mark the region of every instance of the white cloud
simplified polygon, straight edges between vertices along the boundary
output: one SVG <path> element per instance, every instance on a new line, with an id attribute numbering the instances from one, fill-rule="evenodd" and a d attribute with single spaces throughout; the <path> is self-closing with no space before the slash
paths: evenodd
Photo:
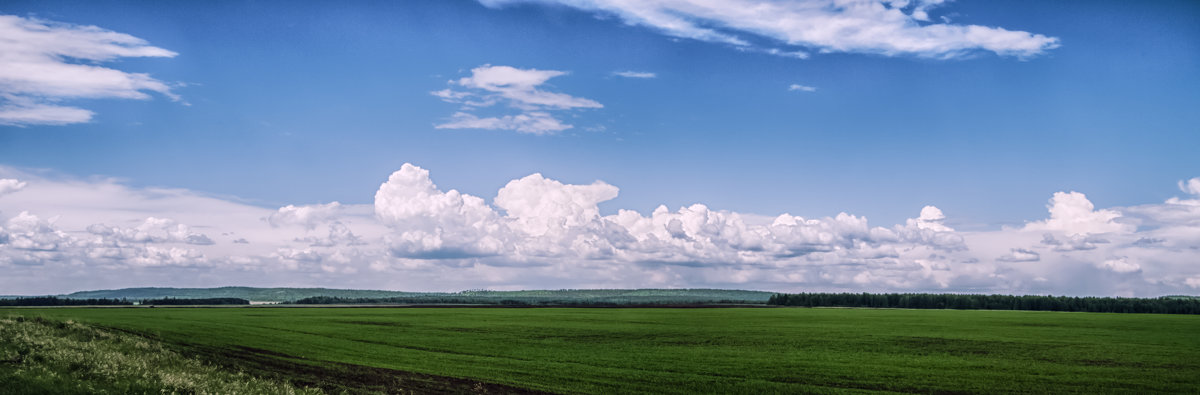
<path id="1" fill-rule="evenodd" d="M 1039 252 L 1018 248 L 1011 249 L 1009 254 L 997 258 L 998 261 L 1005 262 L 1036 262 L 1040 260 L 1040 256 Z"/>
<path id="2" fill-rule="evenodd" d="M 791 84 L 788 88 L 789 91 L 791 91 L 816 92 L 817 88 L 809 86 L 802 85 L 796 84 Z"/>
<path id="3" fill-rule="evenodd" d="M 391 253 L 399 257 L 438 259 L 498 255 L 505 247 L 501 226 L 497 221 L 498 216 L 483 199 L 453 190 L 443 192 L 430 180 L 428 171 L 407 163 L 394 173 L 381 185 L 375 196 L 375 213 L 383 223 L 395 229 L 388 242 Z"/>
<path id="4" fill-rule="evenodd" d="M 1026 225 L 1025 230 L 1045 230 L 1060 231 L 1070 235 L 1080 235 L 1109 233 L 1113 232 L 1124 233 L 1131 232 L 1135 226 L 1115 221 L 1122 216 L 1119 211 L 1106 209 L 1096 210 L 1093 204 L 1081 193 L 1073 191 L 1069 192 L 1056 192 L 1050 200 L 1047 206 L 1050 213 L 1050 218 L 1044 221 L 1030 223 Z"/>
<path id="5" fill-rule="evenodd" d="M 1136 272 L 1141 270 L 1140 265 L 1131 261 L 1126 257 L 1116 257 L 1105 260 L 1102 264 L 1098 265 L 1101 268 L 1113 271 L 1119 273 L 1129 273 Z"/>
<path id="6" fill-rule="evenodd" d="M 983 51 L 1005 56 L 1030 57 L 1059 46 L 1059 39 L 1038 34 L 995 27 L 930 22 L 929 12 L 947 1 L 827 0 L 785 1 L 747 0 L 708 1 L 704 0 L 654 0 L 634 1 L 612 0 L 479 0 L 484 6 L 495 7 L 524 3 L 558 4 L 587 11 L 617 16 L 627 24 L 652 28 L 670 36 L 720 43 L 772 53 L 772 49 L 763 49 L 754 42 L 765 40 L 818 51 L 879 54 L 891 56 L 904 55 L 937 58 L 955 58 Z M 773 49 L 778 54 L 791 56 L 796 52 Z"/>
<path id="7" fill-rule="evenodd" d="M 449 121 L 434 126 L 440 129 L 472 129 L 513 130 L 524 133 L 537 134 L 551 134 L 574 127 L 554 117 L 551 113 L 577 109 L 602 108 L 601 104 L 592 100 L 545 90 L 541 88 L 550 79 L 568 74 L 562 71 L 530 69 L 520 69 L 508 66 L 482 65 L 471 70 L 472 75 L 448 82 L 466 90 L 456 90 L 452 88 L 431 92 L 435 96 L 445 101 L 462 105 L 461 109 L 453 115 Z M 492 117 L 480 117 L 470 112 L 485 107 L 491 107 L 498 104 L 504 104 L 521 113 Z"/>
<path id="8" fill-rule="evenodd" d="M 265 219 L 273 226 L 299 225 L 308 229 L 312 229 L 319 225 L 334 220 L 338 215 L 342 205 L 338 202 L 333 202 L 326 204 L 302 205 L 301 206 L 291 205 L 280 208 Z"/>
<path id="9" fill-rule="evenodd" d="M 657 78 L 657 74 L 652 72 L 634 71 L 627 70 L 625 71 L 617 71 L 612 74 L 622 77 L 629 78 L 644 79 L 648 79 Z"/>
<path id="10" fill-rule="evenodd" d="M 499 130 L 510 130 L 537 135 L 544 135 L 556 133 L 573 127 L 572 125 L 565 124 L 548 113 L 539 111 L 531 111 L 516 115 L 507 115 L 500 117 L 491 117 L 481 118 L 465 112 L 457 112 L 445 123 L 434 125 L 438 129 L 476 129 Z"/>
<path id="11" fill-rule="evenodd" d="M 918 218 L 908 220 L 908 224 L 919 229 L 927 229 L 942 232 L 954 231 L 944 224 L 945 216 L 941 210 L 934 206 L 925 206 L 922 209 Z"/>
<path id="12" fill-rule="evenodd" d="M 122 243 L 183 243 L 197 245 L 209 245 L 214 244 L 213 240 L 204 234 L 192 231 L 191 227 L 177 223 L 173 220 L 153 217 L 149 217 L 142 223 L 134 227 L 125 228 L 117 226 L 109 226 L 102 224 L 94 224 L 87 227 L 88 233 L 103 237 L 102 241 L 112 241 Z"/>
<path id="13" fill-rule="evenodd" d="M 93 115 L 92 111 L 60 104 L 62 100 L 84 98 L 149 99 L 147 92 L 155 92 L 176 101 L 180 98 L 171 91 L 171 86 L 144 73 L 131 73 L 98 65 L 126 57 L 174 57 L 177 53 L 149 45 L 145 40 L 126 34 L 105 30 L 99 27 L 74 25 L 8 15 L 0 15 L 0 125 L 59 125 L 88 122 Z"/>
<path id="14" fill-rule="evenodd" d="M 1186 285 L 1192 288 L 1200 288 L 1200 276 L 1195 276 L 1197 277 L 1190 277 L 1185 280 Z"/>
<path id="15" fill-rule="evenodd" d="M 1186 181 L 1186 182 L 1182 180 L 1178 182 L 1179 189 L 1188 194 L 1200 196 L 1200 177 L 1196 177 Z"/>
<path id="16" fill-rule="evenodd" d="M 1097 209 L 1080 193 L 1059 193 L 1051 200 L 1049 218 L 1020 228 L 962 232 L 947 226 L 947 212 L 925 205 L 915 217 L 889 227 L 871 225 L 866 218 L 846 213 L 825 217 L 803 217 L 785 213 L 771 217 L 726 211 L 695 204 L 673 209 L 661 206 L 648 213 L 622 209 L 604 216 L 598 206 L 618 197 L 618 187 L 599 181 L 574 186 L 536 174 L 510 181 L 491 200 L 438 187 L 425 169 L 407 163 L 378 187 L 373 206 L 334 203 L 262 208 L 181 190 L 134 188 L 107 179 L 78 179 L 0 168 L 0 179 L 21 180 L 25 188 L 0 198 L 0 260 L 0 287 L 13 294 L 143 285 L 184 286 L 248 285 L 335 286 L 420 290 L 629 287 L 729 287 L 780 290 L 857 291 L 868 290 L 1149 296 L 1188 292 L 1199 287 L 1200 206 L 1167 202 L 1132 207 Z"/>
<path id="17" fill-rule="evenodd" d="M 2 196 L 20 191 L 22 189 L 28 184 L 17 179 L 0 179 L 0 196 Z"/>

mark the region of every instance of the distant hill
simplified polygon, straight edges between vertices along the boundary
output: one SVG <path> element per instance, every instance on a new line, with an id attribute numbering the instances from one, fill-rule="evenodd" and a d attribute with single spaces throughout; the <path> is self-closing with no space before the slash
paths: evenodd
<path id="1" fill-rule="evenodd" d="M 312 288 L 266 288 L 244 287 L 194 288 L 172 288 L 151 287 L 147 288 L 130 288 L 111 290 L 82 291 L 59 296 L 67 298 L 78 299 L 100 298 L 119 299 L 125 298 L 138 300 L 145 299 L 180 298 L 194 299 L 205 298 L 237 298 L 255 301 L 272 301 L 285 302 L 313 296 L 326 296 L 352 298 L 377 298 L 415 296 L 427 295 L 429 293 L 421 293 L 375 290 L 363 290 Z"/>
<path id="2" fill-rule="evenodd" d="M 576 302 L 581 301 L 609 303 L 686 303 L 727 301 L 749 303 L 765 303 L 773 293 L 760 291 L 709 289 L 607 289 L 498 291 L 476 290 L 457 292 L 415 292 L 314 288 L 265 288 L 243 287 L 195 288 L 153 288 L 131 288 L 112 290 L 83 291 L 57 296 L 74 299 L 128 299 L 132 300 L 174 298 L 198 299 L 203 298 L 237 298 L 255 301 L 287 302 L 312 297 L 322 297 L 372 299 L 395 298 L 463 299 L 485 301 L 511 300 Z"/>

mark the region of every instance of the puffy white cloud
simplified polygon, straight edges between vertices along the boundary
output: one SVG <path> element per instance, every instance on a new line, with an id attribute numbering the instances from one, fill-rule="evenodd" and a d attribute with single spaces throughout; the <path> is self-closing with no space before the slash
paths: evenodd
<path id="1" fill-rule="evenodd" d="M 441 192 L 430 178 L 427 170 L 406 163 L 389 177 L 388 181 L 382 184 L 375 195 L 375 211 L 380 220 L 397 231 L 390 238 L 391 251 L 397 256 L 417 258 L 454 258 L 496 255 L 504 248 L 498 215 L 483 199 L 453 190 Z"/>
<path id="2" fill-rule="evenodd" d="M 2 240 L 6 246 L 19 250 L 51 252 L 70 246 L 74 240 L 64 232 L 56 228 L 52 223 L 26 211 L 22 211 L 17 215 L 7 220 L 3 229 L 4 233 Z"/>
<path id="3" fill-rule="evenodd" d="M 177 223 L 173 220 L 161 218 L 150 217 L 137 226 L 125 228 L 108 226 L 103 224 L 94 224 L 87 227 L 88 233 L 99 236 L 106 237 L 119 242 L 126 243 L 183 243 L 197 245 L 211 245 L 215 242 L 205 234 L 193 232 L 189 226 Z"/>
<path id="4" fill-rule="evenodd" d="M 59 104 L 62 100 L 80 98 L 150 99 L 146 92 L 154 92 L 175 100 L 180 99 L 171 90 L 171 86 L 144 73 L 132 73 L 102 66 L 98 64 L 128 57 L 174 57 L 177 53 L 150 45 L 143 39 L 93 26 L 82 26 L 0 14 L 0 124 L 13 125 L 58 125 L 88 122 L 94 113 L 84 109 Z"/>
<path id="5" fill-rule="evenodd" d="M 105 178 L 81 180 L 28 173 L 0 167 L 0 177 L 28 182 L 22 191 L 0 198 L 0 212 L 20 214 L 0 218 L 0 265 L 6 274 L 0 286 L 12 293 L 50 293 L 65 283 L 103 287 L 139 285 L 210 286 L 230 284 L 333 286 L 419 290 L 621 287 L 726 287 L 794 291 L 932 291 L 1154 296 L 1199 289 L 1200 226 L 1193 212 L 1200 207 L 1174 202 L 1098 210 L 1081 194 L 1059 193 L 1051 201 L 1048 218 L 1020 228 L 960 232 L 946 225 L 948 214 L 933 206 L 924 206 L 916 217 L 890 227 L 872 226 L 866 218 L 846 213 L 823 217 L 803 217 L 785 213 L 772 217 L 718 210 L 699 203 L 673 209 L 661 206 L 647 213 L 624 209 L 605 216 L 598 206 L 617 197 L 619 188 L 601 181 L 576 186 L 535 174 L 508 182 L 491 200 L 437 187 L 428 170 L 406 163 L 378 187 L 373 205 L 340 204 L 292 205 L 272 210 L 213 198 L 187 191 L 129 187 Z"/>
<path id="6" fill-rule="evenodd" d="M 627 78 L 644 79 L 648 79 L 657 78 L 657 74 L 652 72 L 634 71 L 628 70 L 623 71 L 617 71 L 613 73 L 614 75 Z"/>
<path id="7" fill-rule="evenodd" d="M 1045 230 L 1060 231 L 1070 235 L 1081 235 L 1107 233 L 1126 233 L 1132 231 L 1135 227 L 1134 225 L 1117 222 L 1116 219 L 1121 217 L 1121 212 L 1107 209 L 1096 210 L 1091 201 L 1082 193 L 1072 191 L 1070 192 L 1056 192 L 1050 200 L 1047 206 L 1050 213 L 1050 218 L 1044 221 L 1033 222 L 1026 225 L 1025 230 Z"/>
<path id="8" fill-rule="evenodd" d="M 2 196 L 19 191 L 25 187 L 28 183 L 15 179 L 0 179 L 0 196 Z"/>
<path id="9" fill-rule="evenodd" d="M 139 249 L 135 249 L 132 256 L 125 258 L 127 262 L 133 266 L 140 267 L 183 266 L 210 266 L 213 264 L 206 260 L 204 255 L 195 249 L 176 247 L 166 247 L 149 246 Z"/>
<path id="10" fill-rule="evenodd" d="M 297 238 L 296 241 L 306 243 L 314 247 L 332 247 L 340 245 L 354 246 L 359 245 L 367 245 L 360 236 L 354 234 L 349 227 L 340 222 L 334 222 L 328 225 L 328 231 L 326 237 L 309 236 L 301 238 Z"/>
<path id="11" fill-rule="evenodd" d="M 1182 180 L 1178 182 L 1179 189 L 1188 194 L 1200 196 L 1200 177 L 1196 177 L 1185 181 Z"/>
<path id="12" fill-rule="evenodd" d="M 1193 288 L 1200 288 L 1200 276 L 1195 276 L 1197 277 L 1190 277 L 1185 280 L 1185 284 L 1190 287 Z"/>
<path id="13" fill-rule="evenodd" d="M 948 232 L 954 230 L 944 224 L 945 216 L 941 210 L 934 206 L 925 206 L 922 209 L 918 218 L 908 220 L 908 225 L 921 229 L 926 229 L 941 232 Z"/>
<path id="14" fill-rule="evenodd" d="M 1105 244 L 1110 242 L 1106 239 L 1096 236 L 1077 234 L 1066 236 L 1064 240 L 1060 240 L 1051 233 L 1044 233 L 1041 244 L 1052 246 L 1055 251 L 1072 251 L 1093 250 L 1097 248 L 1097 244 Z"/>
<path id="15" fill-rule="evenodd" d="M 482 65 L 471 70 L 471 76 L 449 81 L 451 85 L 465 89 L 450 88 L 430 93 L 444 101 L 461 104 L 462 108 L 452 116 L 450 120 L 434 126 L 440 129 L 472 129 L 513 130 L 524 133 L 539 134 L 550 134 L 574 127 L 554 117 L 550 112 L 576 109 L 603 108 L 601 104 L 592 100 L 544 90 L 541 88 L 549 79 L 567 74 L 566 72 L 554 70 L 522 69 L 506 66 Z M 483 107 L 490 107 L 497 104 L 504 104 L 521 113 L 492 117 L 480 117 L 470 112 Z"/>
<path id="16" fill-rule="evenodd" d="M 788 91 L 816 92 L 817 88 L 811 86 L 807 86 L 798 84 L 792 84 L 788 87 Z"/>
<path id="17" fill-rule="evenodd" d="M 277 212 L 271 214 L 265 220 L 273 226 L 299 225 L 308 229 L 312 229 L 321 224 L 334 220 L 338 215 L 342 207 L 340 203 L 335 201 L 327 204 L 301 205 L 303 206 L 289 205 L 279 208 Z"/>
<path id="18" fill-rule="evenodd" d="M 496 7 L 522 3 L 558 4 L 593 12 L 615 15 L 628 24 L 650 27 L 670 36 L 729 44 L 741 48 L 760 48 L 748 37 L 761 38 L 823 52 L 842 52 L 946 58 L 959 57 L 982 51 L 1008 56 L 1030 57 L 1059 46 L 1059 39 L 1038 34 L 995 27 L 930 22 L 929 12 L 946 1 L 830 0 L 776 1 L 762 0 L 654 0 L 634 1 L 612 0 L 479 0 L 485 6 Z M 794 52 L 774 49 L 781 56 Z M 773 49 L 760 49 L 770 54 Z"/>
<path id="19" fill-rule="evenodd" d="M 494 200 L 495 204 L 506 212 L 507 216 L 514 219 L 512 226 L 530 236 L 539 236 L 585 225 L 600 218 L 598 204 L 615 198 L 618 194 L 618 188 L 598 180 L 591 185 L 566 185 L 554 180 L 544 178 L 541 174 L 534 174 L 520 179 L 511 181 L 502 188 Z"/>
<path id="20" fill-rule="evenodd" d="M 1098 267 L 1120 273 L 1130 273 L 1140 271 L 1141 267 L 1136 263 L 1131 261 L 1126 257 L 1115 257 L 1103 261 Z"/>
<path id="21" fill-rule="evenodd" d="M 997 261 L 1006 262 L 1035 262 L 1040 261 L 1040 255 L 1038 252 L 1020 248 L 1012 248 L 1009 254 L 996 258 Z"/>

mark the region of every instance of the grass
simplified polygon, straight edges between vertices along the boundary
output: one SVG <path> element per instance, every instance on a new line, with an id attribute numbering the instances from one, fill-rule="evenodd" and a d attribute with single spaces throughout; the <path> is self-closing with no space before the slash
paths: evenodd
<path id="1" fill-rule="evenodd" d="M 286 383 L 262 379 L 239 373 L 232 373 L 213 365 L 184 357 L 163 347 L 160 343 L 136 336 L 98 329 L 69 321 L 52 321 L 40 318 L 28 319 L 22 316 L 0 318 L 0 394 L 139 394 L 162 393 L 221 394 L 293 394 L 320 393 L 316 390 L 298 389 Z"/>
<path id="2" fill-rule="evenodd" d="M 679 309 L 328 308 L 104 309 L 5 309 L 0 316 L 11 314 L 80 322 L 139 333 L 228 366 L 258 372 L 269 377 L 339 391 L 416 389 L 422 392 L 511 392 L 520 389 L 566 393 L 814 393 L 869 392 L 953 393 L 1200 393 L 1200 316 L 999 311 L 767 308 Z"/>

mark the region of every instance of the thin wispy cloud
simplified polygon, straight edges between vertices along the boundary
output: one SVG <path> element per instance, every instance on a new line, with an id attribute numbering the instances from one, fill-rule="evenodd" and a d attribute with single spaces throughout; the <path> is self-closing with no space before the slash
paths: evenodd
<path id="1" fill-rule="evenodd" d="M 613 73 L 614 75 L 627 78 L 644 79 L 648 79 L 657 78 L 657 74 L 652 72 L 630 71 L 618 71 Z"/>
<path id="2" fill-rule="evenodd" d="M 697 0 L 649 0 L 639 1 L 603 0 L 478 0 L 487 7 L 499 7 L 521 3 L 555 4 L 618 17 L 627 24 L 649 27 L 670 36 L 725 44 L 783 56 L 806 57 L 808 52 L 764 47 L 758 43 L 764 39 L 819 52 L 865 53 L 892 56 L 907 55 L 932 58 L 955 58 L 982 51 L 1004 56 L 1028 57 L 1038 55 L 1059 46 L 1059 39 L 1034 33 L 977 25 L 954 25 L 942 19 L 942 23 L 931 22 L 929 13 L 947 2 L 943 0 L 810 0 L 792 1 L 744 0 L 709 1 Z"/>
<path id="3" fill-rule="evenodd" d="M 62 103 L 71 99 L 150 99 L 149 91 L 179 101 L 179 96 L 172 92 L 171 84 L 156 79 L 147 74 L 127 72 L 99 65 L 130 57 L 175 57 L 175 52 L 150 45 L 143 39 L 93 26 L 74 25 L 9 15 L 0 15 L 0 125 L 64 125 L 91 121 L 94 112 Z"/>
<path id="4" fill-rule="evenodd" d="M 550 91 L 542 88 L 549 79 L 566 75 L 565 71 L 529 69 L 521 69 L 509 66 L 485 65 L 472 69 L 470 76 L 448 81 L 452 87 L 430 93 L 444 101 L 461 105 L 460 110 L 452 115 L 448 121 L 434 126 L 440 129 L 475 129 L 510 130 L 537 135 L 550 134 L 572 128 L 552 114 L 581 109 L 603 108 L 601 104 L 593 100 Z M 502 105 L 520 113 L 479 117 L 473 112 L 498 105 Z"/>
<path id="5" fill-rule="evenodd" d="M 788 91 L 816 92 L 817 88 L 798 84 L 792 84 L 788 87 Z"/>

